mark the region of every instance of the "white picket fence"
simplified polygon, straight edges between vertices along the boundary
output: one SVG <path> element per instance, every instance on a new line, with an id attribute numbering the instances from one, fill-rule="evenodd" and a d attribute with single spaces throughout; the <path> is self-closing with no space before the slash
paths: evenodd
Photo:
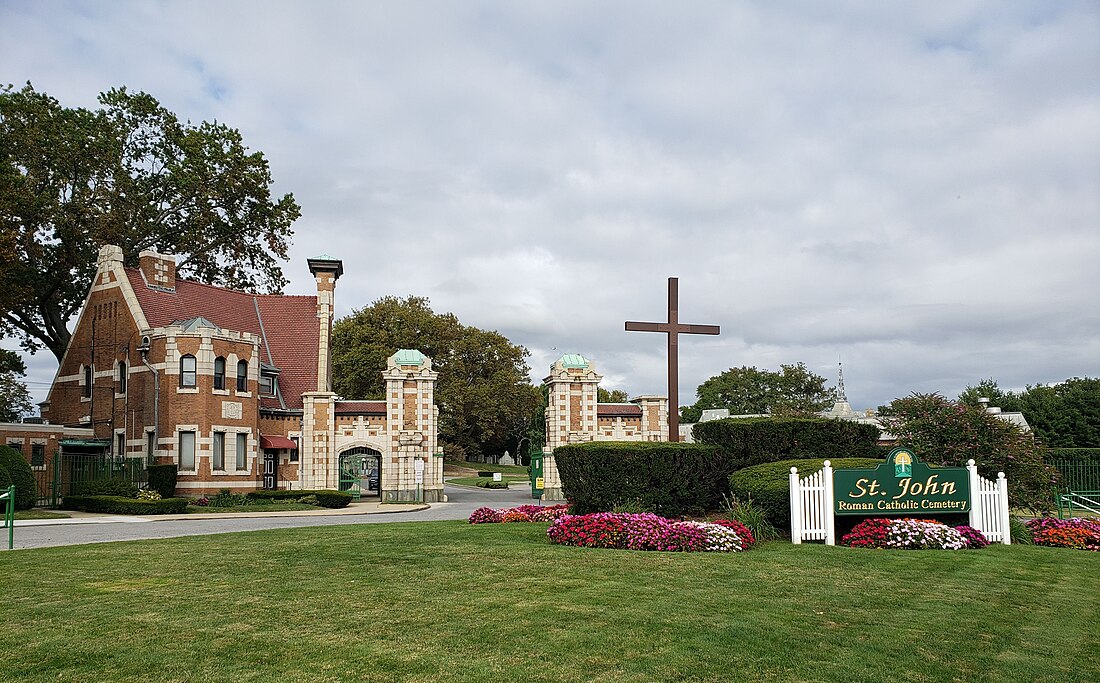
<path id="1" fill-rule="evenodd" d="M 797 467 L 790 467 L 791 534 L 793 543 L 799 544 L 804 540 L 824 540 L 826 545 L 836 545 L 833 479 L 833 469 L 830 461 L 825 460 L 823 469 L 805 477 L 799 477 Z M 978 530 L 992 543 L 1010 544 L 1007 481 L 1003 472 L 998 473 L 998 480 L 992 481 L 979 476 L 974 460 L 970 459 L 967 464 L 971 500 L 970 504 L 969 525 Z"/>
<path id="2" fill-rule="evenodd" d="M 833 469 L 830 461 L 825 460 L 823 470 L 799 479 L 797 467 L 790 467 L 790 486 L 792 542 L 798 544 L 805 540 L 824 540 L 827 545 L 835 545 L 835 537 L 833 479 Z"/>

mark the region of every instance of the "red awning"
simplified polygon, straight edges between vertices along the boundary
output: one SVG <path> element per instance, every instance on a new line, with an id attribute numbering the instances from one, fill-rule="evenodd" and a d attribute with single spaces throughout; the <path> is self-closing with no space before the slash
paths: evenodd
<path id="1" fill-rule="evenodd" d="M 284 449 L 293 450 L 297 449 L 297 445 L 294 441 L 287 437 L 279 435 L 261 435 L 260 443 L 263 449 Z"/>

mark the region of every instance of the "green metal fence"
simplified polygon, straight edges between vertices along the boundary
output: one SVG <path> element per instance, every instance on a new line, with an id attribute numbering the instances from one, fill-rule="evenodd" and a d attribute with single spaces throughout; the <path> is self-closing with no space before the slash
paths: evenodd
<path id="1" fill-rule="evenodd" d="M 8 529 L 8 550 L 13 549 L 14 543 L 14 518 L 15 486 L 11 484 L 4 493 L 0 495 L 0 504 L 3 504 L 4 516 L 3 514 L 4 523 L 2 528 Z"/>
<path id="2" fill-rule="evenodd" d="M 79 494 L 87 484 L 104 480 L 121 479 L 140 489 L 148 484 L 148 473 L 146 459 L 141 456 L 129 458 L 120 458 L 100 453 L 68 453 L 63 451 L 55 456 L 51 476 L 39 478 L 39 505 L 47 505 L 55 508 L 60 506 L 65 496 Z"/>
<path id="3" fill-rule="evenodd" d="M 1056 493 L 1056 501 L 1059 518 L 1063 518 L 1081 515 L 1100 515 L 1100 463 L 1075 460 L 1059 460 L 1051 463 L 1060 473 L 1059 489 Z"/>
<path id="4" fill-rule="evenodd" d="M 1095 491 L 1100 490 L 1100 462 L 1091 462 L 1076 460 L 1058 460 L 1051 463 L 1061 474 L 1059 487 L 1064 491 Z"/>

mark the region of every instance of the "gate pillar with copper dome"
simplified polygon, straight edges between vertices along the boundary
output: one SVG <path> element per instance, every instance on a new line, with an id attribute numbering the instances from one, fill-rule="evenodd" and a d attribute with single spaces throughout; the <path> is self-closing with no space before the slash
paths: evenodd
<path id="1" fill-rule="evenodd" d="M 383 376 L 386 388 L 386 421 L 389 440 L 388 453 L 384 453 L 380 484 L 381 502 L 404 502 L 408 501 L 439 502 L 444 500 L 443 459 L 439 451 L 437 438 L 438 410 L 434 403 L 434 385 L 439 373 L 433 372 L 431 359 L 418 350 L 402 349 L 389 358 Z"/>

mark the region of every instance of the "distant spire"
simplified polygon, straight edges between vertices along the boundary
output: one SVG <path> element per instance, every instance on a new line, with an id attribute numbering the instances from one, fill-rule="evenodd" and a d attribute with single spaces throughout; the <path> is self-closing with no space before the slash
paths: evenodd
<path id="1" fill-rule="evenodd" d="M 847 402 L 844 383 L 842 362 L 838 360 L 838 372 L 837 395 L 836 400 L 839 402 Z"/>

